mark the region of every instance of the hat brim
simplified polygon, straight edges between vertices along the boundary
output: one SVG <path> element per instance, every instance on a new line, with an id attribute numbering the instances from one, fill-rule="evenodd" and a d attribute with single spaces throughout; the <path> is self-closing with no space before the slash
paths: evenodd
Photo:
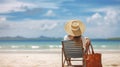
<path id="1" fill-rule="evenodd" d="M 83 34 L 85 30 L 85 26 L 81 21 L 77 20 L 72 20 L 68 22 L 65 24 L 65 30 L 67 33 L 68 34 L 74 36 L 79 36 Z M 73 21 L 76 21 L 80 23 L 79 25 L 80 31 L 80 33 L 76 34 L 75 35 L 71 28 L 71 25 Z"/>

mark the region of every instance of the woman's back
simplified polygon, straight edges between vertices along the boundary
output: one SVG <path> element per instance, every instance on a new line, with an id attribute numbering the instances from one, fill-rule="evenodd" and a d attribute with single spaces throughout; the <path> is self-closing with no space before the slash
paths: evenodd
<path id="1" fill-rule="evenodd" d="M 74 42 L 75 40 L 76 44 L 74 45 L 79 46 L 83 46 L 83 44 L 81 36 L 75 36 L 73 39 Z"/>

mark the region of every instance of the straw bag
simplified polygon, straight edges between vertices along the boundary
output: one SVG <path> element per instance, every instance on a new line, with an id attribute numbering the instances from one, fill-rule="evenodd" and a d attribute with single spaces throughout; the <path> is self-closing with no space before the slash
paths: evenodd
<path id="1" fill-rule="evenodd" d="M 84 57 L 85 58 L 86 66 L 87 67 L 102 67 L 101 58 L 101 54 L 99 53 L 94 53 L 94 51 L 92 45 L 90 44 L 88 49 L 87 47 L 88 50 Z M 91 46 L 92 47 L 90 47 L 90 46 Z M 90 49 L 91 48 L 91 51 Z"/>

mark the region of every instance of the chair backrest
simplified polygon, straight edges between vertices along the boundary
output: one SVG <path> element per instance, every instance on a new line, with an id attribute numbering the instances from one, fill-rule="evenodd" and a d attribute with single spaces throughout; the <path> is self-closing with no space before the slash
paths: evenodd
<path id="1" fill-rule="evenodd" d="M 71 58 L 82 58 L 84 53 L 83 49 L 84 51 L 82 43 L 78 43 L 73 41 L 68 40 L 70 41 L 62 41 L 62 45 L 63 51 L 66 57 Z M 76 46 L 76 44 L 81 44 L 78 46 Z M 81 45 L 81 46 L 80 47 L 80 45 Z"/>

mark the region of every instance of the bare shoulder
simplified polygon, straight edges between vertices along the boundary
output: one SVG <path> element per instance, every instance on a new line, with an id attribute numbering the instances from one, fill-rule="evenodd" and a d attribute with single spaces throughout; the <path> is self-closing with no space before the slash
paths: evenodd
<path id="1" fill-rule="evenodd" d="M 89 41 L 90 41 L 90 38 L 89 37 L 85 37 L 86 40 Z"/>
<path id="2" fill-rule="evenodd" d="M 89 37 L 84 37 L 85 39 L 89 39 Z"/>

